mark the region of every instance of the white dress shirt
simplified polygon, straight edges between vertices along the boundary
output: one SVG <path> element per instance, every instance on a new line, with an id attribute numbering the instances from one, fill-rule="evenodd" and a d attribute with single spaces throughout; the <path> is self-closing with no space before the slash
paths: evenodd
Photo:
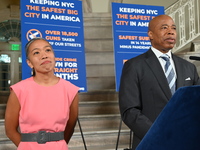
<path id="1" fill-rule="evenodd" d="M 167 53 L 163 53 L 158 50 L 155 48 L 151 46 L 151 49 L 156 56 L 160 63 L 162 67 L 164 72 L 165 72 L 165 67 L 164 67 L 166 63 L 166 61 L 160 57 L 164 54 L 165 54 L 169 56 L 170 62 L 172 66 L 175 73 L 176 78 L 177 78 L 176 71 L 173 59 L 172 58 L 171 50 L 170 49 Z"/>

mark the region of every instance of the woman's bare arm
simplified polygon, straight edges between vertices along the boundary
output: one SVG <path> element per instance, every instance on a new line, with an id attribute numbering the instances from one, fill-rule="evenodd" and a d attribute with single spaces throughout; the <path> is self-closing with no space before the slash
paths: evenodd
<path id="1" fill-rule="evenodd" d="M 17 146 L 19 145 L 21 138 L 20 134 L 18 130 L 19 122 L 19 117 L 20 105 L 17 97 L 13 90 L 11 90 L 11 92 L 9 96 L 6 108 L 5 117 L 5 129 L 7 137 Z"/>
<path id="2" fill-rule="evenodd" d="M 79 103 L 78 94 L 77 94 L 74 99 L 70 107 L 70 110 L 69 119 L 66 126 L 65 131 L 64 138 L 65 136 L 65 140 L 68 144 L 72 135 L 73 135 L 74 129 L 75 126 L 78 118 L 78 107 Z"/>

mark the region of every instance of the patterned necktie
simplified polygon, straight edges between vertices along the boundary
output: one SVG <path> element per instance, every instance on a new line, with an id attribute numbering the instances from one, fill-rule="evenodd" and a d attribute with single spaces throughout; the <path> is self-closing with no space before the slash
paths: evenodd
<path id="1" fill-rule="evenodd" d="M 169 56 L 165 54 L 164 54 L 160 57 L 166 61 L 165 68 L 165 75 L 167 79 L 169 86 L 169 87 L 173 96 L 174 92 L 175 94 L 175 84 L 176 80 L 175 73 L 169 59 Z"/>

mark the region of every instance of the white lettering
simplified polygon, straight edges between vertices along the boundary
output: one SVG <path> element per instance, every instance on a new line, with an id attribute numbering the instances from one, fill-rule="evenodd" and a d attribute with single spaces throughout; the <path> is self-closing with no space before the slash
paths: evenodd
<path id="1" fill-rule="evenodd" d="M 80 21 L 79 17 L 68 16 L 58 15 L 52 15 L 50 19 L 55 20 L 69 21 L 76 22 L 80 22 Z"/>
<path id="2" fill-rule="evenodd" d="M 30 3 L 37 4 L 46 5 L 59 6 L 60 6 L 60 5 L 59 1 L 45 0 L 30 0 Z"/>
<path id="3" fill-rule="evenodd" d="M 140 9 L 132 8 L 128 8 L 120 7 L 119 10 L 121 12 L 130 13 L 134 13 L 145 14 L 145 9 Z"/>

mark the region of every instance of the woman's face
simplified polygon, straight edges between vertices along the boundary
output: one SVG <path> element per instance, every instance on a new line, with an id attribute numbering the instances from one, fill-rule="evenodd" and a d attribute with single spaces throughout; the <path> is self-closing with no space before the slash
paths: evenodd
<path id="1" fill-rule="evenodd" d="M 35 69 L 36 74 L 39 73 L 45 73 L 52 72 L 54 71 L 55 63 L 55 57 L 54 52 L 51 46 L 47 41 L 40 39 L 39 39 L 30 44 L 30 45 L 28 49 L 28 57 L 27 62 L 29 66 L 30 67 Z"/>

